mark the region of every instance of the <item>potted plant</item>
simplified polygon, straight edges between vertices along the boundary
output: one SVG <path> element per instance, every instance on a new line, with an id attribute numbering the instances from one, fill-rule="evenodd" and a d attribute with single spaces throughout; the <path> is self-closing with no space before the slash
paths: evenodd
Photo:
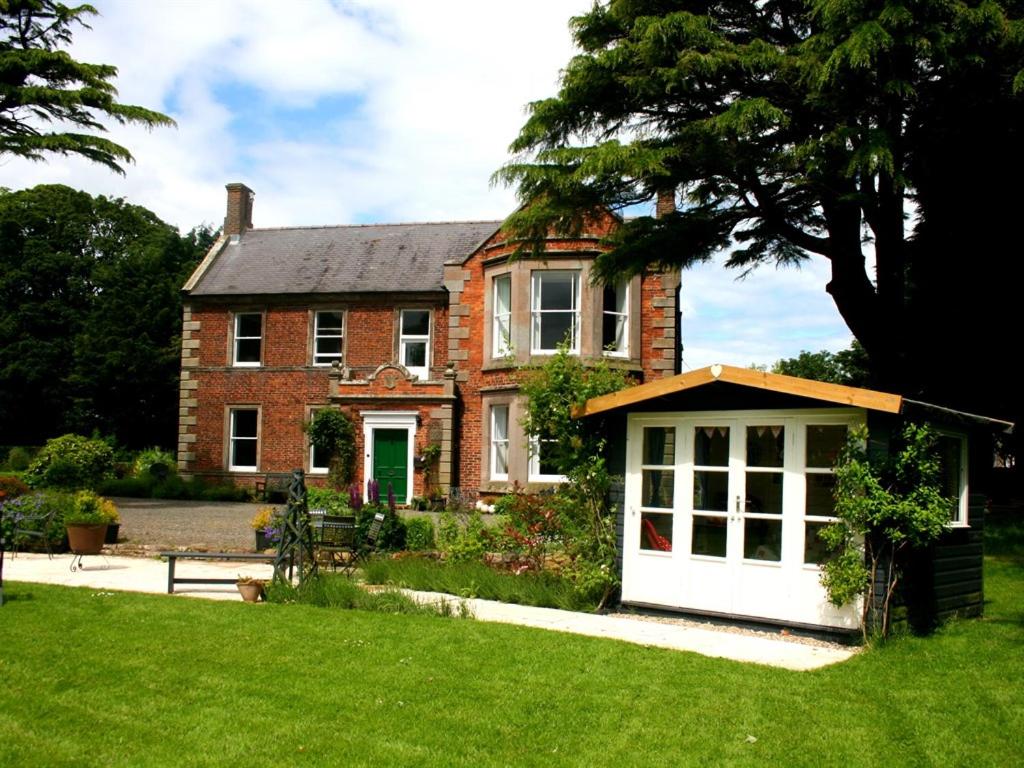
<path id="1" fill-rule="evenodd" d="M 118 542 L 120 526 L 120 519 L 119 512 L 116 507 L 111 501 L 104 499 L 104 502 L 110 506 L 112 517 L 108 524 L 104 542 L 106 544 L 115 544 Z"/>
<path id="2" fill-rule="evenodd" d="M 239 575 L 236 584 L 238 590 L 244 601 L 254 603 L 259 601 L 264 594 L 265 580 L 260 579 L 253 577 Z"/>
<path id="3" fill-rule="evenodd" d="M 275 508 L 267 506 L 259 509 L 250 522 L 255 534 L 255 548 L 257 552 L 261 552 L 276 545 L 280 537 L 280 517 Z"/>
<path id="4" fill-rule="evenodd" d="M 97 495 L 91 491 L 83 490 L 75 494 L 70 509 L 65 513 L 64 520 L 70 548 L 77 555 L 92 555 L 99 554 L 105 541 L 108 525 L 119 519 L 116 507 L 111 501 Z"/>

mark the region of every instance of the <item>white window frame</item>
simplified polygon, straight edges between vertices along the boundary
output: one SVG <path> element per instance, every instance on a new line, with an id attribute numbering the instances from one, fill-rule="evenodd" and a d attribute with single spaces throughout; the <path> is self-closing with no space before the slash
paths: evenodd
<path id="1" fill-rule="evenodd" d="M 511 409 L 509 404 L 505 404 L 495 404 L 490 406 L 490 469 L 489 474 L 491 480 L 500 481 L 509 481 L 510 447 L 509 430 Z M 505 472 L 497 472 L 497 465 L 498 449 L 500 445 L 505 445 Z M 499 411 L 504 411 L 504 438 L 498 438 L 497 419 Z"/>
<path id="2" fill-rule="evenodd" d="M 601 293 L 602 299 L 601 332 L 602 354 L 611 357 L 628 357 L 630 344 L 629 345 L 630 325 L 629 319 L 630 301 L 630 281 L 624 280 L 615 284 L 616 293 L 622 300 L 624 311 L 610 310 L 603 304 L 604 296 L 604 287 Z M 607 350 L 604 345 L 604 321 L 607 316 L 618 318 L 623 318 L 623 328 L 621 337 L 622 341 L 621 348 L 614 350 Z"/>
<path id="3" fill-rule="evenodd" d="M 939 436 L 960 440 L 960 462 L 959 495 L 955 509 L 956 515 L 947 523 L 948 527 L 957 528 L 965 528 L 970 526 L 968 518 L 968 442 L 966 434 L 948 430 L 936 429 L 935 433 Z"/>
<path id="4" fill-rule="evenodd" d="M 265 333 L 265 320 L 263 312 L 237 312 L 233 314 L 232 355 L 232 363 L 234 367 L 261 367 L 264 355 L 264 347 L 263 340 Z M 238 359 L 239 353 L 239 341 L 251 340 L 258 339 L 260 343 L 260 353 L 258 361 L 241 361 Z M 247 317 L 250 316 L 255 316 L 260 318 L 260 336 L 242 336 L 238 333 L 242 317 Z"/>
<path id="5" fill-rule="evenodd" d="M 580 318 L 581 314 L 580 277 L 580 270 L 533 270 L 531 274 L 531 354 L 551 354 L 557 352 L 557 348 L 540 348 L 541 326 L 544 314 L 571 314 L 571 343 L 569 351 L 575 354 L 579 354 L 580 348 Z M 572 304 L 570 309 L 544 310 L 540 308 L 542 292 L 542 286 L 545 276 L 553 277 L 559 275 L 571 275 Z"/>
<path id="6" fill-rule="evenodd" d="M 530 435 L 529 442 L 528 482 L 561 483 L 567 480 L 566 476 L 558 474 L 541 474 L 540 467 L 540 446 L 542 442 L 555 443 L 555 439 L 549 439 L 541 441 L 536 435 Z"/>
<path id="7" fill-rule="evenodd" d="M 309 451 L 308 468 L 308 474 L 315 475 L 327 475 L 329 471 L 329 466 L 319 467 L 315 466 L 314 461 L 315 447 L 307 436 L 308 447 Z M 309 408 L 309 421 L 312 422 L 318 412 L 326 410 L 326 407 Z"/>
<path id="8" fill-rule="evenodd" d="M 514 353 L 511 341 L 512 325 L 512 278 L 511 273 L 494 276 L 492 283 L 492 358 L 502 358 Z M 499 285 L 506 285 L 508 289 L 508 304 L 505 312 L 499 312 Z M 502 334 L 502 327 L 507 333 Z"/>
<path id="9" fill-rule="evenodd" d="M 407 369 L 409 373 L 416 376 L 421 380 L 428 380 L 431 361 L 431 346 L 430 341 L 433 322 L 433 312 L 425 308 L 408 307 L 399 311 L 399 357 L 401 365 Z M 426 335 L 404 334 L 404 317 L 406 312 L 426 312 L 428 319 L 428 331 Z M 406 345 L 410 343 L 421 343 L 425 344 L 424 366 L 410 366 L 406 364 Z"/>
<path id="10" fill-rule="evenodd" d="M 259 407 L 242 406 L 238 407 L 231 407 L 229 412 L 228 470 L 234 472 L 258 472 L 261 425 L 260 411 Z M 235 450 L 235 443 L 240 440 L 256 442 L 256 465 L 238 465 L 234 464 Z M 252 412 L 256 414 L 256 437 L 236 435 L 236 414 L 243 412 Z"/>
<path id="11" fill-rule="evenodd" d="M 332 309 L 314 310 L 313 337 L 313 347 L 312 351 L 313 365 L 318 367 L 331 366 L 335 361 L 342 362 L 344 357 L 344 343 L 346 320 L 346 313 L 342 310 Z M 327 313 L 339 314 L 341 318 L 341 324 L 340 333 L 334 333 L 335 329 L 330 329 L 331 333 L 321 333 L 320 316 Z M 341 339 L 341 350 L 337 353 L 319 353 L 317 343 L 321 338 L 330 339 Z"/>

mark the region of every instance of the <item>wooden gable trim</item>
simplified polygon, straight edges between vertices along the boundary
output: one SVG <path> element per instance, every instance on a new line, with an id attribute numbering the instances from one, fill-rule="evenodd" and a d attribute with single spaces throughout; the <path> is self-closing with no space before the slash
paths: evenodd
<path id="1" fill-rule="evenodd" d="M 795 377 L 724 365 L 711 366 L 591 399 L 573 411 L 574 418 L 581 418 L 710 384 L 717 381 L 822 401 L 889 413 L 899 413 L 902 406 L 902 396 L 877 391 L 815 381 Z"/>

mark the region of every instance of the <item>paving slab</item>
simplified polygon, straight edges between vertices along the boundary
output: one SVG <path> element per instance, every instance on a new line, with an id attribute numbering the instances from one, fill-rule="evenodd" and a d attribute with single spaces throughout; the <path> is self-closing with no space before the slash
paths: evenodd
<path id="1" fill-rule="evenodd" d="M 703 655 L 802 671 L 815 669 L 847 660 L 857 653 L 858 649 L 827 645 L 810 645 L 787 639 L 754 634 L 739 634 L 720 629 L 648 621 L 621 616 L 601 615 L 509 604 L 479 599 L 466 599 L 446 594 L 402 590 L 420 603 L 463 603 L 476 619 L 616 640 L 642 645 L 698 653 Z M 61 555 L 49 560 L 46 555 L 24 553 L 4 560 L 4 579 L 9 580 L 160 594 L 166 593 L 168 565 L 160 559 L 116 556 L 86 557 L 82 569 L 70 572 L 72 555 Z M 178 575 L 227 579 L 237 574 L 270 579 L 273 568 L 268 564 L 178 560 Z M 242 600 L 234 585 L 184 585 L 176 586 L 175 595 L 224 600 Z"/>

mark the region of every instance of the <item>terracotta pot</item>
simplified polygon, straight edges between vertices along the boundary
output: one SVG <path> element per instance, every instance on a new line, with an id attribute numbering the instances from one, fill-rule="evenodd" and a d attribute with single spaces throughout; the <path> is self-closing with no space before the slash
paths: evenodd
<path id="1" fill-rule="evenodd" d="M 253 603 L 258 602 L 263 592 L 263 585 L 258 583 L 238 583 L 236 586 L 244 601 Z"/>
<path id="2" fill-rule="evenodd" d="M 107 524 L 92 525 L 88 524 L 69 524 L 66 526 L 69 543 L 69 547 L 73 553 L 80 555 L 95 555 L 100 554 L 106 537 Z"/>

